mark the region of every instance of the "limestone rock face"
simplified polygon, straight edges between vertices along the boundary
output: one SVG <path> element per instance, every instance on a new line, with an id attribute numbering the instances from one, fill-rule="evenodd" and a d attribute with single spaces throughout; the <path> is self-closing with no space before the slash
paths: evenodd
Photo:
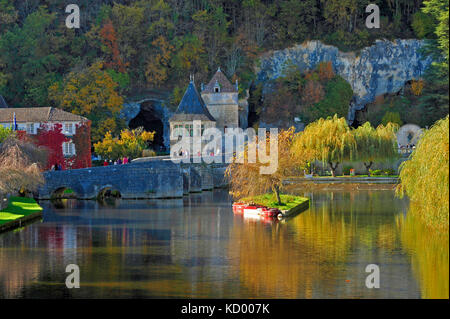
<path id="1" fill-rule="evenodd" d="M 407 81 L 420 78 L 432 61 L 431 57 L 425 57 L 419 52 L 425 43 L 421 40 L 410 39 L 393 41 L 377 40 L 375 44 L 361 50 L 357 53 L 353 52 L 347 53 L 339 51 L 337 47 L 326 45 L 319 41 L 309 41 L 283 50 L 273 51 L 264 55 L 260 60 L 259 66 L 256 68 L 257 82 L 267 83 L 267 81 L 282 76 L 284 68 L 290 63 L 297 65 L 301 71 L 313 69 L 321 62 L 331 61 L 335 72 L 349 82 L 354 92 L 354 98 L 349 108 L 348 119 L 350 123 L 354 120 L 356 110 L 360 110 L 368 103 L 373 101 L 377 95 L 397 92 L 404 86 Z"/>

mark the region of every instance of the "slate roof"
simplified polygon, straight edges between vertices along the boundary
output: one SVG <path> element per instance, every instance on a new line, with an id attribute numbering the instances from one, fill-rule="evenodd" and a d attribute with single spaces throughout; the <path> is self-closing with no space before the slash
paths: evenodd
<path id="1" fill-rule="evenodd" d="M 214 117 L 211 115 L 195 87 L 194 82 L 190 81 L 187 89 L 181 101 L 175 114 L 171 117 L 169 121 L 191 121 L 195 120 L 208 121 L 215 121 Z"/>
<path id="2" fill-rule="evenodd" d="M 208 84 L 203 88 L 202 93 L 214 93 L 214 88 L 216 85 L 216 83 L 218 83 L 220 88 L 220 93 L 224 92 L 228 93 L 233 92 L 238 92 L 235 85 L 231 84 L 230 82 L 220 69 L 219 67 L 217 71 L 214 75 Z"/>
<path id="3" fill-rule="evenodd" d="M 87 121 L 87 118 L 74 114 L 56 108 L 50 107 L 32 107 L 30 108 L 0 108 L 0 123 L 6 123 L 13 122 L 14 114 L 15 112 L 17 123 L 32 122 L 56 122 Z"/>

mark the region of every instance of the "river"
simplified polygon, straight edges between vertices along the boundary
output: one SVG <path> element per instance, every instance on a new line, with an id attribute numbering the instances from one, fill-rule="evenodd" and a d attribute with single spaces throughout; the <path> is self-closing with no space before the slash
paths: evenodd
<path id="1" fill-rule="evenodd" d="M 311 199 L 310 208 L 299 215 L 284 221 L 249 220 L 232 213 L 230 197 L 224 189 L 188 195 L 181 199 L 151 200 L 109 200 L 105 202 L 74 200 L 63 200 L 59 202 L 41 201 L 44 211 L 43 220 L 16 231 L 0 234 L 0 298 L 286 298 L 448 298 L 448 238 L 445 246 L 439 238 L 434 246 L 427 235 L 408 216 L 408 203 L 406 199 L 395 198 L 393 190 L 321 191 L 303 194 Z M 65 285 L 67 264 L 77 264 L 80 270 L 80 289 L 68 289 Z M 366 267 L 369 263 L 377 265 L 380 272 L 380 288 L 366 288 Z"/>

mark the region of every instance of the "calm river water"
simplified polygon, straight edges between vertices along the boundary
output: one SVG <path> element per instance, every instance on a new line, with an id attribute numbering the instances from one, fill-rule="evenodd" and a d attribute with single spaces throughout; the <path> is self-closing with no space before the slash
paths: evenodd
<path id="1" fill-rule="evenodd" d="M 0 298 L 187 298 L 448 298 L 448 238 L 431 238 L 409 217 L 407 201 L 395 198 L 392 190 L 385 190 L 305 193 L 311 200 L 310 209 L 289 220 L 272 222 L 245 219 L 232 213 L 231 200 L 224 189 L 189 196 L 182 199 L 160 200 L 119 200 L 101 203 L 93 201 L 65 200 L 59 203 L 41 202 L 45 210 L 43 220 L 16 231 L 0 234 Z M 78 264 L 80 269 L 81 289 L 67 289 L 65 285 L 65 269 L 67 264 Z M 377 264 L 380 270 L 380 289 L 368 289 L 365 285 L 366 275 L 365 269 L 368 264 Z"/>

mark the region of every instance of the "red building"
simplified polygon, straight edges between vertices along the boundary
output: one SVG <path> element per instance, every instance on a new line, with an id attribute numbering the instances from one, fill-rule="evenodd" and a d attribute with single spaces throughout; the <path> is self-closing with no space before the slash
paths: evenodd
<path id="1" fill-rule="evenodd" d="M 14 120 L 17 125 L 17 130 L 25 132 L 27 137 L 29 137 L 36 145 L 46 147 L 49 151 L 48 155 L 47 170 L 56 164 L 61 165 L 65 169 L 85 168 L 91 166 L 91 157 L 90 122 L 87 118 L 77 115 L 52 107 L 35 107 L 33 108 L 0 108 L 0 125 L 7 127 L 14 127 Z"/>

